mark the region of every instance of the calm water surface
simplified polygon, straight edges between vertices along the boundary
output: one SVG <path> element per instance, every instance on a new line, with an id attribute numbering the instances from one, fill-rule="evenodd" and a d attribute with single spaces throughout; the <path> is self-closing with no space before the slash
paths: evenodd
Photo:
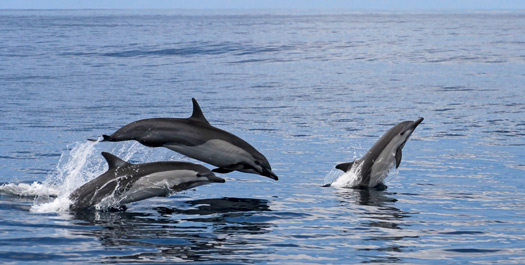
<path id="1" fill-rule="evenodd" d="M 398 263 L 403 264 L 525 264 L 525 151 L 525 14 L 500 12 L 445 14 L 300 12 L 290 11 L 0 11 L 0 263 L 121 263 L 300 264 Z M 281 179 L 277 182 L 260 176 L 235 172 L 223 176 L 228 182 L 204 186 L 166 198 L 156 198 L 131 204 L 126 212 L 73 213 L 61 209 L 65 204 L 53 196 L 63 195 L 106 170 L 100 152 L 108 151 L 137 163 L 162 160 L 190 160 L 166 149 L 150 149 L 135 143 L 89 143 L 86 139 L 109 133 L 134 120 L 155 117 L 188 117 L 191 112 L 191 97 L 197 98 L 210 122 L 243 138 L 264 153 Z M 334 165 L 362 156 L 386 130 L 400 121 L 425 118 L 405 146 L 402 165 L 389 175 L 386 191 L 321 188 L 325 180 L 337 175 Z"/>

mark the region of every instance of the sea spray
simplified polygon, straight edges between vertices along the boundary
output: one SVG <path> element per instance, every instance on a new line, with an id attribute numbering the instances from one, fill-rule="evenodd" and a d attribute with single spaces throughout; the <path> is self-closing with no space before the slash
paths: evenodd
<path id="1" fill-rule="evenodd" d="M 75 143 L 73 148 L 67 150 L 61 154 L 59 161 L 55 169 L 49 173 L 45 180 L 41 183 L 35 181 L 31 184 L 23 183 L 9 183 L 1 186 L 1 190 L 19 196 L 36 196 L 35 203 L 38 203 L 51 200 L 49 198 L 59 197 L 65 194 L 69 194 L 76 186 L 86 181 L 84 177 L 89 178 L 91 174 L 85 174 L 85 168 L 93 169 L 91 164 L 95 163 L 92 158 L 96 154 L 94 153 L 96 143 L 93 142 Z"/>
<path id="2" fill-rule="evenodd" d="M 33 212 L 63 212 L 68 210 L 70 203 L 68 196 L 73 191 L 84 183 L 94 178 L 103 171 L 101 160 L 97 155 L 96 148 L 97 142 L 81 142 L 74 144 L 72 148 L 65 151 L 61 156 L 55 170 L 48 175 L 42 185 L 48 187 L 52 187 L 58 191 L 55 198 L 52 200 L 47 195 L 41 195 L 36 198 L 31 210 Z"/>
<path id="3" fill-rule="evenodd" d="M 329 184 L 333 187 L 344 188 L 351 188 L 359 186 L 362 180 L 361 169 L 362 171 L 362 162 L 353 165 L 351 169 L 346 172 L 342 173 L 342 171 L 334 169 L 330 172 L 329 172 L 325 178 L 325 185 Z M 381 178 L 371 179 L 368 187 L 374 187 L 383 183 L 388 178 L 392 175 L 397 176 L 399 172 L 394 166 L 392 171 L 392 169 L 386 174 Z"/>
<path id="4" fill-rule="evenodd" d="M 62 154 L 61 156 L 55 172 L 49 175 L 44 184 L 51 186 L 60 186 L 61 195 L 65 194 L 69 194 L 83 183 L 84 183 L 95 177 L 103 170 L 100 165 L 100 159 L 95 152 L 95 148 L 96 142 L 85 142 L 81 143 L 76 143 L 72 149 Z"/>
<path id="5" fill-rule="evenodd" d="M 85 183 L 97 177 L 107 170 L 107 163 L 100 154 L 101 150 L 98 149 L 99 142 L 93 142 L 87 141 L 73 144 L 72 148 L 65 151 L 61 156 L 55 170 L 47 176 L 46 180 L 41 185 L 57 191 L 54 195 L 57 198 L 50 198 L 49 194 L 41 194 L 36 198 L 31 210 L 33 212 L 64 212 L 68 210 L 71 203 L 69 196 L 72 192 Z M 125 160 L 129 160 L 136 152 L 142 152 L 145 147 L 135 142 L 117 144 L 111 152 L 121 157 Z"/>
<path id="6" fill-rule="evenodd" d="M 341 170 L 334 168 L 333 168 L 325 175 L 324 179 L 323 186 L 331 186 L 331 184 L 335 182 L 340 176 L 344 174 Z"/>
<path id="7" fill-rule="evenodd" d="M 42 194 L 38 194 L 31 209 L 32 212 L 63 212 L 68 211 L 71 203 L 69 199 L 70 194 L 82 185 L 97 177 L 107 170 L 107 163 L 101 155 L 102 150 L 99 148 L 109 146 L 98 142 L 87 141 L 74 143 L 72 148 L 65 151 L 61 156 L 55 170 L 49 174 L 41 185 L 54 193 Z M 114 143 L 110 145 L 114 148 L 109 152 L 128 162 L 135 155 L 140 156 L 141 164 L 145 160 L 155 161 L 166 160 L 178 161 L 183 156 L 166 149 L 158 148 L 149 148 L 144 146 L 137 142 L 131 142 Z"/>
<path id="8" fill-rule="evenodd" d="M 361 167 L 356 165 L 354 165 L 351 169 L 346 172 L 340 170 L 335 168 L 335 167 L 330 170 L 325 177 L 324 180 L 323 186 L 328 186 L 344 188 L 350 188 L 355 186 L 359 183 L 360 179 L 359 174 Z M 356 161 L 358 155 L 356 151 L 354 151 L 353 159 L 351 160 Z"/>
<path id="9" fill-rule="evenodd" d="M 351 169 L 344 173 L 339 176 L 339 177 L 330 185 L 334 187 L 345 188 L 350 188 L 358 186 L 362 179 L 361 173 L 362 163 L 359 163 L 355 162 Z"/>

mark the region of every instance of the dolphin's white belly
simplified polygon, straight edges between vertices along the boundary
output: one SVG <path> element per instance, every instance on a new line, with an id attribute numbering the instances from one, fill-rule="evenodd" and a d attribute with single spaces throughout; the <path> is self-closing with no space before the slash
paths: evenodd
<path id="1" fill-rule="evenodd" d="M 160 196 L 168 196 L 171 192 L 171 187 L 184 183 L 197 180 L 196 172 L 191 170 L 174 170 L 170 171 L 166 171 L 158 172 L 142 177 L 134 183 L 130 189 L 123 194 L 119 199 L 120 203 L 123 204 Z"/>
<path id="2" fill-rule="evenodd" d="M 220 167 L 226 167 L 236 163 L 249 162 L 253 159 L 251 155 L 243 149 L 223 140 L 216 139 L 212 139 L 201 145 L 194 146 L 178 145 L 166 145 L 166 147 L 189 157 Z"/>

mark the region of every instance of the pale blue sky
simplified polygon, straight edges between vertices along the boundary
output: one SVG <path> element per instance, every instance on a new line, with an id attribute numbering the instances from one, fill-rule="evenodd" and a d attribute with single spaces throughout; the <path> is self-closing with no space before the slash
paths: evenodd
<path id="1" fill-rule="evenodd" d="M 514 10 L 521 9 L 525 9 L 525 0 L 396 0 L 295 0 L 196 0 L 192 1 L 180 0 L 94 0 L 86 1 L 64 0 L 0 0 L 0 9 L 74 9 L 97 8 L 106 9 L 108 8 L 137 9 L 149 8 L 156 9 L 191 8 L 204 9 L 219 9 L 224 8 L 229 9 L 244 8 L 319 8 L 342 9 L 368 9 L 391 10 L 419 10 L 460 9 L 510 9 Z"/>

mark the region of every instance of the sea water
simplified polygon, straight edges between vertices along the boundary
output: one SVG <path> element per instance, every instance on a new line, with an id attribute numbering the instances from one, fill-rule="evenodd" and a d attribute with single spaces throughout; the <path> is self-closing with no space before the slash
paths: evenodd
<path id="1" fill-rule="evenodd" d="M 524 161 L 525 111 L 525 13 L 499 11 L 431 13 L 412 12 L 288 11 L 95 10 L 75 11 L 2 11 L 0 18 L 0 263 L 69 264 L 101 263 L 314 264 L 385 263 L 416 264 L 519 264 L 525 261 Z M 182 156 L 164 148 L 147 148 L 135 142 L 101 143 L 86 141 L 113 132 L 129 122 L 150 117 L 190 117 L 192 96 L 198 100 L 209 123 L 244 138 L 267 157 L 280 181 L 240 172 L 219 175 L 227 182 L 207 185 L 163 198 L 154 198 L 130 204 L 125 212 L 70 212 L 66 196 L 76 188 L 108 169 L 100 152 L 109 152 L 133 163 L 183 160 L 214 167 Z M 388 174 L 386 191 L 320 187 L 340 176 L 334 165 L 359 159 L 389 128 L 402 121 L 425 118 L 405 145 L 400 168 Z"/>

